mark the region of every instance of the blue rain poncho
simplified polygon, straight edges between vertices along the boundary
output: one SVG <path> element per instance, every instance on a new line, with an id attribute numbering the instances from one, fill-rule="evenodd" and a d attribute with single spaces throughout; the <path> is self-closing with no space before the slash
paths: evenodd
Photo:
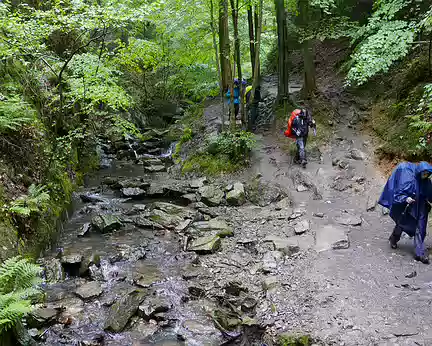
<path id="1" fill-rule="evenodd" d="M 402 228 L 405 233 L 412 237 L 415 235 L 417 227 L 421 233 L 426 233 L 427 222 L 427 218 L 430 208 L 428 201 L 432 201 L 432 183 L 430 179 L 421 179 L 422 172 L 428 172 L 432 174 L 432 165 L 426 162 L 422 162 L 418 164 L 406 162 L 397 165 L 385 186 L 378 203 L 384 207 L 390 209 L 390 217 L 394 220 L 396 224 Z M 406 199 L 409 197 L 413 198 L 416 202 L 407 207 Z"/>

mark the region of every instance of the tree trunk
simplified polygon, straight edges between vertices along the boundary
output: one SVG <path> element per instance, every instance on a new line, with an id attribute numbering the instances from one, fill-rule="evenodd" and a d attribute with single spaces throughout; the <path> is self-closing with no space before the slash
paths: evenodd
<path id="1" fill-rule="evenodd" d="M 245 115 L 244 94 L 244 89 L 242 83 L 242 71 L 241 64 L 240 43 L 238 25 L 238 7 L 239 5 L 238 0 L 234 1 L 235 0 L 230 0 L 233 21 L 234 35 L 234 63 L 237 68 L 237 74 L 240 85 L 239 89 L 240 99 L 240 109 L 241 121 L 244 127 L 246 123 Z"/>
<path id="2" fill-rule="evenodd" d="M 289 96 L 289 87 L 288 54 L 288 30 L 287 23 L 286 14 L 284 6 L 284 0 L 275 0 L 276 18 L 277 23 L 278 43 L 278 102 L 283 103 L 284 107 L 284 115 L 288 111 L 286 109 Z"/>
<path id="3" fill-rule="evenodd" d="M 259 74 L 260 66 L 260 56 L 261 34 L 262 25 L 263 7 L 263 0 L 259 0 L 259 6 L 258 11 L 254 11 L 257 17 L 256 24 L 256 34 L 255 57 L 255 68 L 253 81 L 250 99 L 249 100 L 249 104 L 253 103 L 255 95 L 255 91 L 259 84 L 260 78 L 260 72 Z"/>
<path id="4" fill-rule="evenodd" d="M 219 0 L 219 42 L 220 64 L 222 80 L 222 86 L 225 93 L 228 87 L 228 81 L 232 78 L 227 78 L 231 71 L 230 60 L 230 51 L 228 21 L 228 5 L 227 0 Z"/>
<path id="5" fill-rule="evenodd" d="M 315 71 L 314 58 L 314 52 L 310 41 L 305 41 L 302 48 L 303 52 L 304 68 L 304 80 L 303 93 L 305 98 L 309 98 L 313 94 L 316 89 Z M 310 15 L 309 0 L 300 0 L 299 2 L 300 22 L 300 26 L 305 30 L 309 24 L 310 20 Z"/>
<path id="6" fill-rule="evenodd" d="M 258 10 L 257 6 L 255 6 L 254 11 L 255 30 L 255 40 L 258 41 L 258 25 L 259 17 Z M 258 74 L 260 74 L 260 66 L 258 66 Z M 257 48 L 257 43 L 255 43 L 255 51 Z M 256 70 L 254 67 L 254 74 Z M 255 55 L 256 57 L 256 52 Z M 260 25 L 261 27 L 261 24 Z"/>
<path id="7" fill-rule="evenodd" d="M 255 34 L 254 29 L 253 14 L 252 7 L 250 4 L 247 9 L 248 19 L 249 36 L 250 46 L 250 54 L 252 70 L 252 78 L 254 73 L 255 65 Z"/>
<path id="8" fill-rule="evenodd" d="M 219 52 L 216 38 L 216 34 L 214 14 L 214 9 L 213 0 L 210 0 L 210 25 L 212 33 L 213 45 L 215 56 L 216 67 L 218 75 L 220 92 L 221 104 L 222 108 L 221 119 L 221 128 L 223 132 L 224 126 L 225 103 L 224 100 L 224 90 L 222 81 L 222 77 L 219 58 Z"/>

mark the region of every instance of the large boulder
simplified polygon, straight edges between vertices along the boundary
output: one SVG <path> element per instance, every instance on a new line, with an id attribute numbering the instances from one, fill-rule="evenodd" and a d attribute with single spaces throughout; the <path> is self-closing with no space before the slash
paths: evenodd
<path id="1" fill-rule="evenodd" d="M 108 313 L 108 317 L 104 325 L 104 329 L 113 332 L 118 333 L 122 331 L 125 327 L 130 319 L 137 311 L 139 306 L 146 296 L 146 292 L 140 290 L 136 290 L 124 296 L 119 300 L 112 305 Z"/>
<path id="2" fill-rule="evenodd" d="M 93 281 L 84 284 L 77 288 L 75 292 L 78 297 L 85 300 L 95 298 L 101 295 L 103 291 L 99 282 L 95 281 Z"/>
<path id="3" fill-rule="evenodd" d="M 192 251 L 197 253 L 200 254 L 208 254 L 216 252 L 221 246 L 221 240 L 219 236 L 215 235 L 212 235 L 208 236 L 200 237 L 196 239 L 195 239 L 190 243 L 188 247 L 188 251 Z"/>
<path id="4" fill-rule="evenodd" d="M 134 266 L 132 270 L 132 277 L 135 284 L 142 287 L 147 288 L 151 286 L 155 283 L 162 280 L 163 276 L 161 272 L 156 265 L 142 261 L 138 261 Z"/>
<path id="5" fill-rule="evenodd" d="M 193 223 L 193 228 L 200 234 L 209 232 L 222 238 L 229 236 L 233 236 L 234 234 L 233 228 L 227 224 L 225 220 L 219 217 L 206 221 L 202 221 Z"/>
<path id="6" fill-rule="evenodd" d="M 212 185 L 208 185 L 200 188 L 199 189 L 199 193 L 203 202 L 208 205 L 211 206 L 217 206 L 221 204 L 224 198 L 224 193 L 221 189 L 216 186 Z"/>
<path id="7" fill-rule="evenodd" d="M 172 306 L 168 299 L 160 296 L 147 296 L 141 304 L 138 309 L 138 315 L 146 320 L 152 319 L 157 314 L 164 313 L 168 311 Z"/>
<path id="8" fill-rule="evenodd" d="M 245 203 L 245 191 L 244 186 L 241 182 L 238 182 L 234 183 L 233 187 L 227 194 L 226 199 L 228 204 L 236 206 L 239 206 Z"/>
<path id="9" fill-rule="evenodd" d="M 94 217 L 91 222 L 92 227 L 96 230 L 102 233 L 107 233 L 114 230 L 118 229 L 122 227 L 122 224 L 120 220 L 116 216 L 108 214 L 101 214 Z"/>
<path id="10" fill-rule="evenodd" d="M 122 188 L 121 191 L 123 197 L 137 199 L 144 197 L 146 195 L 146 191 L 138 187 L 130 187 L 128 188 Z"/>
<path id="11" fill-rule="evenodd" d="M 41 307 L 33 311 L 27 318 L 27 323 L 30 328 L 40 328 L 44 326 L 49 325 L 54 323 L 59 313 L 57 309 L 45 307 Z"/>

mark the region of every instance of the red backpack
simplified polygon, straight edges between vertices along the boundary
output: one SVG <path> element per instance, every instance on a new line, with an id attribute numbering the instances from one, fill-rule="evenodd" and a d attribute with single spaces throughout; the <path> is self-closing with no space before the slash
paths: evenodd
<path id="1" fill-rule="evenodd" d="M 287 129 L 284 133 L 285 136 L 291 138 L 295 139 L 295 135 L 292 129 L 293 122 L 296 117 L 301 113 L 301 110 L 299 109 L 295 109 L 291 114 L 291 115 L 288 121 L 288 125 Z"/>

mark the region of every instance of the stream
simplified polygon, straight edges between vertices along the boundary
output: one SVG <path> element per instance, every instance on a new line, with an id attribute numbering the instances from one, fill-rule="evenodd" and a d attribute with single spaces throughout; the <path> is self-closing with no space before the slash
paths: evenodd
<path id="1" fill-rule="evenodd" d="M 229 331 L 223 328 L 217 329 L 211 317 L 217 306 L 216 300 L 208 298 L 204 289 L 190 284 L 188 280 L 196 278 L 200 262 L 199 254 L 214 253 L 220 244 L 218 233 L 224 228 L 231 229 L 225 221 L 212 226 L 210 220 L 215 216 L 203 202 L 197 202 L 202 189 L 207 187 L 207 199 L 216 207 L 224 196 L 206 183 L 205 178 L 194 181 L 173 180 L 166 171 L 175 143 L 166 149 L 152 150 L 158 154 L 144 154 L 126 142 L 130 153 L 117 152 L 117 158 L 107 146 L 103 149 L 110 154 L 103 156 L 103 169 L 87 179 L 85 188 L 77 193 L 73 201 L 73 214 L 66 223 L 55 248 L 39 261 L 45 269 L 46 288 L 46 304 L 34 312 L 28 323 L 31 333 L 40 345 L 214 345 L 228 344 L 241 336 L 240 329 Z M 129 160 L 118 160 L 118 156 L 129 156 Z M 212 236 L 217 242 L 205 243 Z M 194 244 L 201 239 L 205 240 L 203 244 Z M 190 246 L 196 246 L 190 251 L 185 251 Z"/>

